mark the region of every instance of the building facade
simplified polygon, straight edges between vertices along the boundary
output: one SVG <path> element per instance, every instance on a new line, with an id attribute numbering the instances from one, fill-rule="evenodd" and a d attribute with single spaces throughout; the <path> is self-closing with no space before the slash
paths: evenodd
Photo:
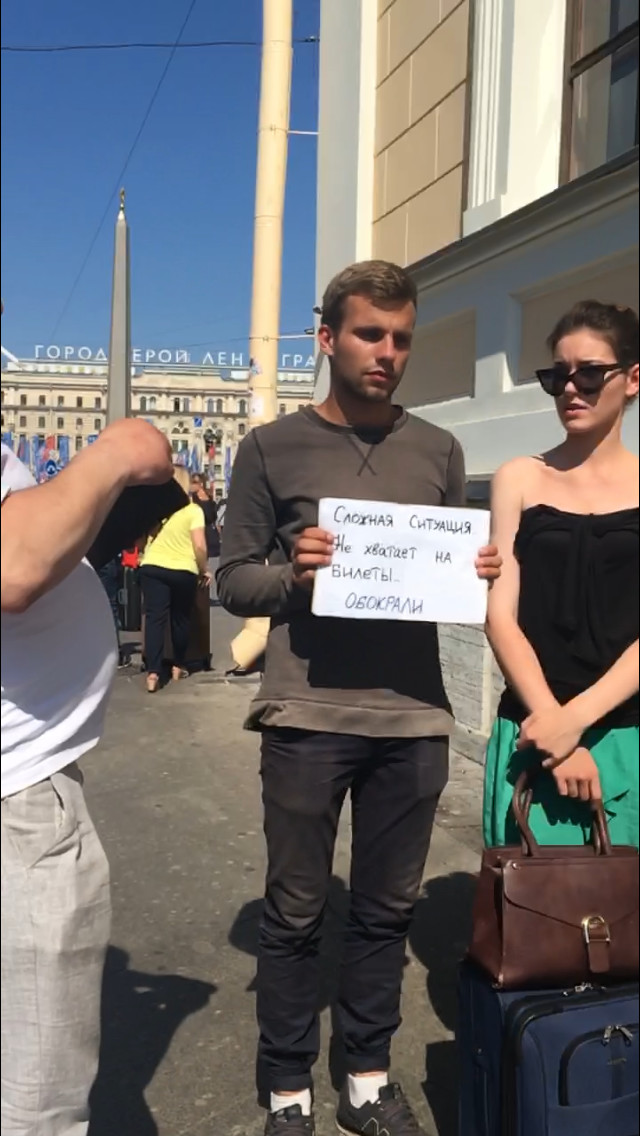
<path id="1" fill-rule="evenodd" d="M 580 297 L 638 307 L 638 0 L 349 0 L 321 0 L 317 293 L 320 297 L 330 277 L 351 260 L 379 257 L 406 265 L 417 283 L 419 298 L 415 344 L 401 390 L 410 410 L 453 431 L 465 448 L 471 495 L 482 504 L 494 469 L 512 456 L 547 449 L 560 437 L 553 404 L 531 377 L 546 361 L 545 339 L 558 317 Z M 499 683 L 479 630 L 459 628 L 443 632 L 443 655 L 459 723 L 459 744 L 478 756 L 494 709 Z M 638 406 L 628 413 L 624 429 L 629 446 L 638 449 Z M 320 368 L 317 394 L 326 388 L 327 373 Z"/>
<path id="2" fill-rule="evenodd" d="M 249 429 L 249 389 L 247 372 L 209 367 L 177 366 L 170 369 L 160 367 L 134 368 L 132 379 L 132 414 L 153 422 L 168 437 L 177 460 L 181 454 L 200 469 L 209 471 L 217 497 L 224 495 L 229 472 L 239 443 Z M 29 446 L 34 436 L 44 442 L 53 439 L 53 451 L 59 454 L 64 437 L 71 454 L 78 452 L 98 435 L 106 421 L 108 367 L 105 363 L 85 362 L 60 363 L 41 360 L 21 360 L 18 365 L 9 363 L 2 373 L 2 434 L 11 436 L 15 448 Z M 278 378 L 279 415 L 286 415 L 309 403 L 313 394 L 313 374 L 307 370 L 280 372 Z M 208 443 L 213 436 L 214 442 L 212 453 Z"/>

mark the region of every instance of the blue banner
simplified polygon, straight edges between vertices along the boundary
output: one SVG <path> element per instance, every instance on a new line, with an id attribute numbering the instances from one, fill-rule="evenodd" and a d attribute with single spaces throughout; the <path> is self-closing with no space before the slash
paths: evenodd
<path id="1" fill-rule="evenodd" d="M 29 463 L 29 449 L 26 437 L 23 434 L 20 438 L 18 446 L 17 455 L 19 459 L 23 464 L 28 465 Z"/>
<path id="2" fill-rule="evenodd" d="M 13 439 L 13 435 L 11 431 L 2 433 L 2 443 L 12 450 L 14 449 Z"/>
<path id="3" fill-rule="evenodd" d="M 61 468 L 65 466 L 70 462 L 70 438 L 67 436 L 61 436 L 59 440 L 58 453 L 59 464 Z"/>

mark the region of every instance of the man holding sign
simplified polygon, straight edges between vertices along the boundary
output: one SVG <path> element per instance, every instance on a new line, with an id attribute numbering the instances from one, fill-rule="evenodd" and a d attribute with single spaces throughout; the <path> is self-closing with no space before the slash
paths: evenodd
<path id="1" fill-rule="evenodd" d="M 473 567 L 473 515 L 464 510 L 465 476 L 462 449 L 449 433 L 405 412 L 392 401 L 409 357 L 416 314 L 416 286 L 404 270 L 387 262 L 369 262 L 348 267 L 329 284 L 323 302 L 319 346 L 330 362 L 331 386 L 327 401 L 254 430 L 239 447 L 229 494 L 218 582 L 220 602 L 237 616 L 272 618 L 262 686 L 252 705 L 248 726 L 262 732 L 262 772 L 268 871 L 258 967 L 259 1074 L 270 1086 L 267 1136 L 307 1136 L 314 1133 L 311 1070 L 319 1052 L 318 953 L 339 817 L 347 792 L 351 798 L 353 835 L 350 914 L 346 931 L 339 1014 L 349 1073 L 338 1107 L 338 1129 L 349 1136 L 384 1130 L 391 1136 L 419 1136 L 421 1130 L 400 1087 L 388 1079 L 390 1043 L 397 1028 L 406 936 L 422 878 L 436 807 L 448 776 L 448 737 L 454 725 L 442 678 L 437 641 L 437 592 L 442 590 L 449 618 L 468 619 L 469 600 L 461 593 L 456 613 L 455 587 L 475 590 L 471 610 L 484 619 L 483 580 L 500 575 L 498 550 L 485 547 Z"/>

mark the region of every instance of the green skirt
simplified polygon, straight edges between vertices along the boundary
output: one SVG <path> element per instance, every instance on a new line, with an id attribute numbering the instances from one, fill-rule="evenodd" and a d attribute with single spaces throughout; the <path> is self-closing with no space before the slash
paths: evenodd
<path id="1" fill-rule="evenodd" d="M 590 751 L 599 769 L 605 809 L 607 814 L 612 844 L 639 846 L 639 731 L 636 727 L 608 730 L 589 730 L 582 741 Z M 519 843 L 519 836 L 510 807 L 515 783 L 522 770 L 539 762 L 539 755 L 532 750 L 517 751 L 516 746 L 519 734 L 519 725 L 509 720 L 497 718 L 487 747 L 483 807 L 483 831 L 485 846 L 492 847 Z M 578 845 L 588 841 L 591 829 L 591 812 L 589 804 L 559 795 L 553 777 L 546 772 L 536 779 L 530 821 L 532 832 L 541 845 Z"/>

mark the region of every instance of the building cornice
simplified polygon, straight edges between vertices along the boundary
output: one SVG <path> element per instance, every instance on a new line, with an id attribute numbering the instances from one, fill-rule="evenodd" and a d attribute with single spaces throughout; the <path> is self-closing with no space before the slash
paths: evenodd
<path id="1" fill-rule="evenodd" d="M 559 188 L 553 192 L 419 261 L 408 268 L 420 291 L 448 283 L 462 274 L 484 266 L 503 255 L 561 229 L 584 221 L 590 214 L 615 207 L 638 198 L 638 147 L 629 154 Z"/>

